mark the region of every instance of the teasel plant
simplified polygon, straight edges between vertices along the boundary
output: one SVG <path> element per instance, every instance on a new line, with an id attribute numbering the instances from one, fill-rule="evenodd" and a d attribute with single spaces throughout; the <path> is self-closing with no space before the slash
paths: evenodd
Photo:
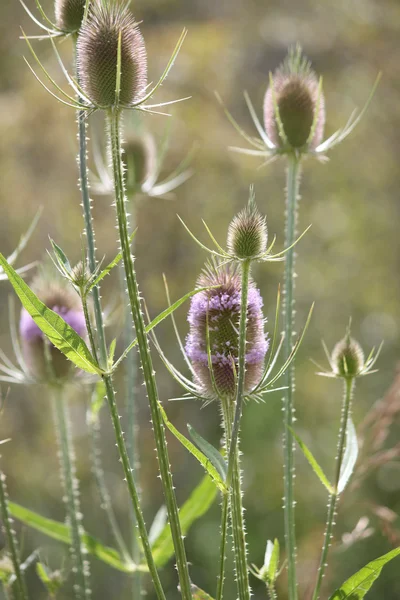
<path id="1" fill-rule="evenodd" d="M 2 350 L 0 353 L 0 381 L 31 386 L 36 385 L 43 386 L 52 401 L 54 428 L 57 434 L 62 485 L 64 489 L 64 498 L 67 515 L 67 522 L 71 532 L 71 543 L 70 547 L 75 597 L 84 600 L 91 597 L 89 564 L 85 556 L 86 550 L 82 543 L 82 533 L 79 482 L 76 475 L 76 461 L 71 431 L 70 414 L 68 403 L 68 393 L 72 383 L 80 386 L 91 383 L 93 379 L 75 368 L 65 355 L 48 340 L 27 310 L 22 307 L 17 334 L 14 309 L 10 305 L 11 336 L 18 366 L 14 365 Z M 79 297 L 63 278 L 51 268 L 51 264 L 42 264 L 39 272 L 30 284 L 30 288 L 40 301 L 57 315 L 62 316 L 63 320 L 84 340 L 87 335 L 85 316 Z"/>
<path id="2" fill-rule="evenodd" d="M 318 78 L 299 45 L 290 49 L 286 59 L 274 74 L 270 73 L 269 84 L 264 99 L 262 124 L 248 94 L 244 93 L 245 100 L 259 137 L 250 136 L 244 131 L 224 105 L 218 93 L 217 98 L 230 122 L 241 136 L 252 148 L 231 147 L 232 151 L 264 159 L 261 168 L 282 157 L 286 160 L 286 186 L 285 241 L 287 248 L 292 246 L 297 232 L 299 193 L 302 161 L 309 156 L 321 160 L 327 160 L 326 154 L 350 135 L 362 119 L 372 99 L 380 79 L 379 74 L 363 109 L 353 111 L 347 123 L 323 141 L 325 121 L 325 101 L 322 83 L 322 77 Z M 284 457 L 284 506 L 285 538 L 288 560 L 289 600 L 297 600 L 296 558 L 297 554 L 296 541 L 294 485 L 295 474 L 294 441 L 291 431 L 295 420 L 295 374 L 293 363 L 285 375 L 286 390 L 283 397 L 284 411 L 284 430 L 283 435 Z M 284 356 L 289 357 L 295 326 L 295 271 L 296 253 L 293 247 L 286 253 L 283 298 L 284 329 L 285 333 Z"/>
<path id="3" fill-rule="evenodd" d="M 186 392 L 180 399 L 199 399 L 206 405 L 214 400 L 219 403 L 225 435 L 225 448 L 226 460 L 216 459 L 216 454 L 202 438 L 191 427 L 190 432 L 195 442 L 222 473 L 225 486 L 222 503 L 220 560 L 216 596 L 216 600 L 222 600 L 225 575 L 225 560 L 229 511 L 231 519 L 236 577 L 239 600 L 249 599 L 251 595 L 248 573 L 248 563 L 245 525 L 242 498 L 239 441 L 240 422 L 244 403 L 253 400 L 257 402 L 264 401 L 264 394 L 281 388 L 273 388 L 274 384 L 288 369 L 299 348 L 312 314 L 312 307 L 305 326 L 285 363 L 273 374 L 285 336 L 278 343 L 279 292 L 277 302 L 275 324 L 269 359 L 264 366 L 264 360 L 270 344 L 265 335 L 261 295 L 251 278 L 251 265 L 255 262 L 280 261 L 287 250 L 272 254 L 275 238 L 267 248 L 268 236 L 266 221 L 257 209 L 253 187 L 251 187 L 248 205 L 230 223 L 227 240 L 227 250 L 220 246 L 208 226 L 203 223 L 213 243 L 213 248 L 208 247 L 198 240 L 182 221 L 185 228 L 198 245 L 210 254 L 212 260 L 206 266 L 198 281 L 198 286 L 206 289 L 192 298 L 188 319 L 191 329 L 184 346 L 172 314 L 176 336 L 186 364 L 190 370 L 192 381 L 182 374 L 168 359 L 157 340 L 156 335 L 152 332 L 153 341 L 165 366 Z"/>
<path id="4" fill-rule="evenodd" d="M 145 112 L 157 112 L 156 109 L 177 101 L 154 104 L 147 103 L 166 78 L 187 34 L 184 30 L 159 81 L 148 92 L 147 79 L 147 57 L 143 38 L 130 12 L 126 3 L 113 1 L 109 3 L 92 3 L 79 31 L 76 44 L 76 79 L 70 76 L 62 61 L 53 40 L 51 41 L 62 70 L 77 98 L 66 93 L 50 76 L 38 58 L 29 40 L 25 38 L 31 53 L 45 76 L 55 88 L 57 93 L 50 90 L 30 68 L 45 88 L 62 103 L 75 108 L 79 113 L 79 120 L 97 110 L 105 111 L 107 117 L 117 216 L 122 256 L 125 268 L 128 291 L 151 412 L 155 435 L 161 475 L 176 554 L 177 567 L 182 595 L 186 599 L 192 598 L 187 560 L 180 527 L 178 511 L 169 463 L 165 435 L 158 405 L 158 395 L 144 323 L 130 245 L 125 199 L 124 167 L 122 163 L 121 138 L 122 111 L 130 109 Z M 94 297 L 94 305 L 99 343 L 99 369 L 102 373 L 122 463 L 149 568 L 158 597 L 165 598 L 153 559 L 135 482 L 119 418 L 111 375 L 107 374 L 108 356 L 101 319 L 100 303 Z M 89 267 L 92 272 L 96 269 L 93 228 L 89 228 L 90 201 L 87 194 L 87 203 L 84 199 L 86 231 L 88 240 Z M 81 186 L 87 188 L 86 147 L 80 152 Z M 96 359 L 96 349 L 92 346 L 92 354 Z M 84 136 L 80 135 L 81 147 Z M 95 336 L 89 335 L 91 341 Z"/>

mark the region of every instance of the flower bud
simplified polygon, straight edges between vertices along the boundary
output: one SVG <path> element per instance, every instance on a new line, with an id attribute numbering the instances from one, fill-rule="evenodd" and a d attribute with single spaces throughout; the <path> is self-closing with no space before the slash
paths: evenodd
<path id="1" fill-rule="evenodd" d="M 139 100 L 144 94 L 147 83 L 147 59 L 144 41 L 137 24 L 126 5 L 114 1 L 105 5 L 99 2 L 94 5 L 90 17 L 83 26 L 78 37 L 77 48 L 77 63 L 80 82 L 85 92 L 93 103 L 102 108 L 110 108 L 116 104 L 116 93 L 119 39 L 121 39 L 121 70 L 119 103 L 128 106 Z"/>
<path id="2" fill-rule="evenodd" d="M 208 265 L 198 280 L 198 285 L 202 287 L 215 286 L 219 287 L 200 292 L 192 298 L 188 318 L 190 329 L 186 345 L 186 352 L 192 364 L 201 393 L 206 397 L 215 400 L 217 396 L 234 398 L 236 390 L 236 376 L 238 365 L 239 325 L 241 300 L 240 277 L 238 270 L 230 265 Z M 260 382 L 263 372 L 265 354 L 268 349 L 268 343 L 264 331 L 264 321 L 262 311 L 263 302 L 259 290 L 250 282 L 248 297 L 245 373 L 244 392 L 249 393 Z M 207 322 L 209 333 L 209 340 L 215 390 L 209 370 L 207 347 Z"/>
<path id="3" fill-rule="evenodd" d="M 260 213 L 255 205 L 254 201 L 249 201 L 247 207 L 234 217 L 229 227 L 227 242 L 228 252 L 236 257 L 240 259 L 251 259 L 256 257 L 266 251 L 268 236 L 266 220 Z"/>
<path id="4" fill-rule="evenodd" d="M 128 191 L 134 191 L 137 187 L 142 185 L 148 178 L 155 168 L 156 158 L 156 145 L 153 136 L 148 133 L 136 136 L 132 135 L 128 136 L 123 146 L 124 150 L 123 156 L 123 160 L 126 171 L 126 179 Z"/>
<path id="5" fill-rule="evenodd" d="M 75 33 L 79 31 L 83 20 L 86 2 L 86 0 L 55 0 L 55 15 L 57 27 L 63 31 L 69 33 Z"/>
<path id="6" fill-rule="evenodd" d="M 307 147 L 314 149 L 322 141 L 325 119 L 324 97 L 316 75 L 312 69 L 308 60 L 302 56 L 301 50 L 298 46 L 295 50 L 291 50 L 283 65 L 272 76 L 271 84 L 266 93 L 264 101 L 264 123 L 266 132 L 275 145 L 281 147 L 287 144 L 291 147 L 297 149 Z M 278 113 L 286 142 L 282 139 L 276 112 Z"/>
<path id="7" fill-rule="evenodd" d="M 37 380 L 65 379 L 77 372 L 70 361 L 48 340 L 24 307 L 20 316 L 19 330 L 23 355 L 29 370 Z M 87 333 L 85 319 L 79 297 L 69 284 L 64 280 L 47 274 L 43 272 L 34 279 L 31 285 L 31 289 L 46 306 L 61 316 L 80 336 L 85 338 Z"/>
<path id="8" fill-rule="evenodd" d="M 340 377 L 349 378 L 357 377 L 363 369 L 365 360 L 363 351 L 359 343 L 348 335 L 337 343 L 332 352 L 331 361 L 333 368 L 335 374 Z"/>

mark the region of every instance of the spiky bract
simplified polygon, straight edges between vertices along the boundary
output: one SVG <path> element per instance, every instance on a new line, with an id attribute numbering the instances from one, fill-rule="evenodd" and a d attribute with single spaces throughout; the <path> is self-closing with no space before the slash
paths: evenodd
<path id="1" fill-rule="evenodd" d="M 314 150 L 322 140 L 325 121 L 324 97 L 316 75 L 312 69 L 308 60 L 303 56 L 300 48 L 296 47 L 290 51 L 282 66 L 272 75 L 272 82 L 267 90 L 264 101 L 264 123 L 266 132 L 275 145 L 282 147 L 288 145 L 293 148 L 298 149 L 306 147 Z M 279 119 L 284 131 L 280 131 Z"/>
<path id="2" fill-rule="evenodd" d="M 28 369 L 37 380 L 63 379 L 77 372 L 64 354 L 49 342 L 25 308 L 22 308 L 19 327 L 22 349 Z M 61 316 L 81 337 L 85 337 L 87 333 L 84 315 L 79 298 L 69 283 L 53 274 L 44 271 L 35 277 L 30 286 L 32 290 L 46 306 Z"/>
<path id="3" fill-rule="evenodd" d="M 124 152 L 123 155 L 123 160 L 126 171 L 126 178 L 128 193 L 130 190 L 134 191 L 139 186 L 143 184 L 154 170 L 156 161 L 156 146 L 155 141 L 152 135 L 148 133 L 144 133 L 140 135 L 128 135 L 123 145 Z"/>
<path id="4" fill-rule="evenodd" d="M 348 335 L 337 343 L 332 352 L 331 361 L 333 367 L 334 373 L 338 376 L 346 378 L 351 377 L 351 378 L 356 377 L 360 374 L 364 366 L 364 353 L 359 343 Z"/>
<path id="5" fill-rule="evenodd" d="M 78 32 L 82 24 L 86 4 L 86 0 L 55 0 L 55 15 L 57 27 L 63 31 L 69 33 L 74 33 Z"/>
<path id="6" fill-rule="evenodd" d="M 236 374 L 238 362 L 238 336 L 241 300 L 240 273 L 236 268 L 230 265 L 221 266 L 215 265 L 207 265 L 197 282 L 200 287 L 219 286 L 219 287 L 198 293 L 192 299 L 188 317 L 190 329 L 186 345 L 186 351 L 195 372 L 197 381 L 203 395 L 209 398 L 228 397 L 233 399 L 236 391 Z M 258 289 L 251 282 L 248 297 L 245 393 L 249 393 L 260 382 L 263 372 L 264 358 L 268 348 L 268 343 L 264 331 L 264 321 L 262 311 L 263 302 Z M 209 345 L 213 370 L 213 379 L 209 370 L 207 340 L 207 325 L 209 332 Z"/>
<path id="7" fill-rule="evenodd" d="M 118 103 L 124 106 L 130 106 L 139 100 L 144 94 L 147 83 L 147 58 L 144 40 L 136 22 L 126 5 L 115 0 L 105 5 L 99 3 L 94 5 L 90 17 L 81 29 L 77 44 L 77 63 L 80 82 L 86 94 L 95 105 L 102 108 L 109 108 L 114 106 Z M 121 61 L 120 90 L 119 101 L 116 98 L 119 38 L 121 42 Z"/>
<path id="8" fill-rule="evenodd" d="M 227 242 L 228 252 L 236 257 L 240 259 L 251 259 L 262 254 L 266 251 L 268 237 L 267 226 L 265 217 L 260 214 L 255 203 L 250 201 L 246 207 L 237 215 L 233 219 L 229 227 Z"/>

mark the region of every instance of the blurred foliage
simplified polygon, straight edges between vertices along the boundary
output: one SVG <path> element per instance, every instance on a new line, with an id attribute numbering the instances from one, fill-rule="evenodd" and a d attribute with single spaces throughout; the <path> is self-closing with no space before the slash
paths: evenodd
<path id="1" fill-rule="evenodd" d="M 297 362 L 297 429 L 329 474 L 333 469 L 341 390 L 338 382 L 318 378 L 310 359 L 324 361 L 320 338 L 331 347 L 344 333 L 350 314 L 353 319 L 353 333 L 366 350 L 385 339 L 378 373 L 360 381 L 353 414 L 357 425 L 393 382 L 400 349 L 400 291 L 399 180 L 398 176 L 400 65 L 399 57 L 400 5 L 396 0 L 327 0 L 281 0 L 133 0 L 132 5 L 144 33 L 148 50 L 150 78 L 156 81 L 184 25 L 190 30 L 183 49 L 158 99 L 168 100 L 189 95 L 193 98 L 174 107 L 166 173 L 174 168 L 195 143 L 194 176 L 178 190 L 174 201 L 140 199 L 138 203 L 137 266 L 142 290 L 153 317 L 166 306 L 162 273 L 167 276 L 173 300 L 193 287 L 205 258 L 178 222 L 176 212 L 201 237 L 203 217 L 223 244 L 231 217 L 246 203 L 249 184 L 254 182 L 259 208 L 267 214 L 270 235 L 277 234 L 279 248 L 283 243 L 284 199 L 284 164 L 279 162 L 260 170 L 258 160 L 233 154 L 226 149 L 241 142 L 216 101 L 213 90 L 217 90 L 240 123 L 252 131 L 242 92 L 247 89 L 260 115 L 269 71 L 278 67 L 289 45 L 298 41 L 323 77 L 327 112 L 327 135 L 343 124 L 354 107 L 362 105 L 379 70 L 384 76 L 366 117 L 355 133 L 331 154 L 327 165 L 308 159 L 304 165 L 299 230 L 313 226 L 298 246 L 297 293 L 298 324 L 304 320 L 312 301 L 317 301 L 313 319 Z M 45 209 L 37 229 L 19 264 L 44 257 L 50 234 L 73 260 L 79 261 L 82 223 L 75 157 L 77 152 L 75 114 L 46 94 L 29 73 L 21 58 L 28 50 L 19 38 L 21 25 L 28 34 L 37 32 L 17 0 L 3 0 L 0 24 L 0 160 L 1 252 L 10 253 L 40 205 Z M 42 389 L 25 389 L 13 386 L 1 416 L 1 437 L 13 438 L 2 450 L 2 467 L 7 474 L 11 499 L 58 520 L 63 518 L 54 433 L 49 415 L 49 400 Z M 283 540 L 281 422 L 280 394 L 271 394 L 263 405 L 247 405 L 242 426 L 245 500 L 251 562 L 261 565 L 267 538 Z M 400 525 L 395 513 L 390 524 L 376 515 L 376 505 L 400 512 L 400 465 L 397 458 L 368 472 L 362 483 L 341 502 L 325 595 L 363 565 L 398 544 L 392 530 Z M 319 557 L 326 512 L 326 493 L 298 452 L 297 491 L 298 570 L 302 597 L 308 599 Z M 88 397 L 73 388 L 71 398 L 85 526 L 92 534 L 111 544 L 91 469 L 85 419 Z M 218 504 L 194 526 L 186 540 L 194 583 L 212 593 L 215 587 L 220 509 Z M 138 385 L 141 482 L 147 523 L 151 522 L 162 501 L 147 407 L 142 387 Z M 196 403 L 173 403 L 168 408 L 169 418 L 182 431 L 188 421 L 205 437 L 217 445 L 221 436 L 218 409 L 214 404 L 202 410 Z M 102 439 L 107 477 L 121 524 L 128 520 L 127 499 L 108 416 L 104 410 Z M 201 469 L 172 437 L 169 444 L 179 503 L 183 503 L 202 476 Z M 111 199 L 100 197 L 93 199 L 99 256 L 113 257 L 117 248 Z M 93 599 L 130 599 L 128 579 L 93 561 Z M 282 263 L 257 266 L 253 273 L 264 295 L 266 316 L 273 321 L 277 284 L 283 280 Z M 22 531 L 25 552 L 40 545 L 41 559 L 53 569 L 69 567 L 66 549 L 30 531 Z M 372 600 L 400 598 L 398 563 L 389 566 L 368 597 Z M 8 323 L 7 299 L 11 287 L 6 282 L 0 286 L 0 346 L 12 357 Z M 340 543 L 342 533 L 353 531 L 361 515 L 369 517 L 374 534 L 345 549 Z M 161 324 L 158 339 L 174 363 L 181 361 L 170 323 Z M 157 364 L 162 401 L 180 394 L 161 364 Z M 116 274 L 104 280 L 104 302 L 119 305 Z M 170 600 L 177 598 L 175 569 L 171 563 L 161 574 Z M 35 44 L 41 57 L 52 73 L 59 73 L 49 42 Z M 149 115 L 144 125 L 161 139 L 165 117 Z M 386 448 L 393 446 L 400 434 L 398 414 L 394 411 Z M 35 600 L 45 599 L 45 591 L 32 569 L 30 583 Z M 256 600 L 266 598 L 262 583 L 252 579 Z M 65 62 L 70 63 L 71 48 L 69 40 L 60 46 Z M 228 577 L 226 598 L 235 598 L 233 577 Z M 183 308 L 177 316 L 182 333 L 188 332 Z M 101 115 L 94 115 L 92 124 L 100 134 L 103 126 Z M 51 0 L 43 0 L 43 6 L 51 12 Z M 71 598 L 66 587 L 59 598 Z M 283 576 L 279 596 L 285 598 Z"/>

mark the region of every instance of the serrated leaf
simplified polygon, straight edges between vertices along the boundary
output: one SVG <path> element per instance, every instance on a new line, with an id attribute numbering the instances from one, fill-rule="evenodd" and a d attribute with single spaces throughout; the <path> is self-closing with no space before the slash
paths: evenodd
<path id="1" fill-rule="evenodd" d="M 356 431 L 354 424 L 350 416 L 347 423 L 346 436 L 346 445 L 343 460 L 340 471 L 340 476 L 338 486 L 338 494 L 342 493 L 346 486 L 353 472 L 358 456 L 358 443 Z"/>
<path id="2" fill-rule="evenodd" d="M 0 264 L 3 268 L 10 282 L 21 301 L 24 307 L 31 316 L 37 325 L 53 344 L 70 360 L 79 368 L 91 374 L 101 374 L 100 368 L 96 365 L 92 356 L 84 340 L 77 334 L 75 330 L 62 319 L 62 317 L 50 309 L 42 302 L 39 299 L 24 281 L 8 263 L 2 254 L 0 254 Z"/>
<path id="3" fill-rule="evenodd" d="M 95 286 L 99 284 L 101 280 L 105 278 L 111 271 L 114 267 L 118 265 L 122 258 L 122 250 L 116 256 L 99 274 L 91 284 L 88 288 L 87 292 L 90 292 Z M 130 243 L 131 243 L 137 231 L 136 229 L 131 235 L 129 239 Z"/>
<path id="4" fill-rule="evenodd" d="M 192 584 L 191 589 L 193 600 L 213 600 L 213 598 L 203 590 L 196 586 L 197 585 Z"/>
<path id="5" fill-rule="evenodd" d="M 179 511 L 179 516 L 183 535 L 187 534 L 192 524 L 207 512 L 215 500 L 217 493 L 216 487 L 209 477 L 205 476 L 194 490 L 188 499 L 182 506 Z M 152 547 L 152 551 L 156 566 L 161 568 L 174 554 L 174 548 L 169 523 L 164 528 Z"/>
<path id="6" fill-rule="evenodd" d="M 305 444 L 292 428 L 288 427 L 288 428 L 297 442 L 305 457 L 322 483 L 331 495 L 334 491 L 329 481 L 321 468 L 311 452 Z"/>
<path id="7" fill-rule="evenodd" d="M 336 590 L 329 600 L 359 600 L 363 599 L 374 583 L 379 577 L 384 566 L 390 561 L 399 555 L 400 555 L 400 547 L 376 559 L 369 563 L 347 580 L 341 587 Z"/>
<path id="8" fill-rule="evenodd" d="M 227 465 L 223 457 L 220 452 L 199 434 L 195 430 L 189 423 L 187 426 L 190 435 L 192 439 L 199 448 L 216 468 L 222 479 L 224 482 L 226 480 L 227 472 Z"/>
<path id="9" fill-rule="evenodd" d="M 69 545 L 71 544 L 71 537 L 70 528 L 66 525 L 57 521 L 44 517 L 39 514 L 13 502 L 8 503 L 10 515 L 21 522 L 53 539 Z M 139 569 L 136 565 L 126 563 L 121 556 L 115 549 L 105 546 L 98 540 L 87 533 L 81 534 L 81 542 L 86 549 L 88 553 L 117 570 L 127 573 L 131 573 Z"/>
<path id="10" fill-rule="evenodd" d="M 218 470 L 206 455 L 202 452 L 182 434 L 177 430 L 169 420 L 164 409 L 160 403 L 158 403 L 161 414 L 165 425 L 170 431 L 181 443 L 198 461 L 201 464 L 220 490 L 225 493 L 227 492 L 226 486 Z"/>

